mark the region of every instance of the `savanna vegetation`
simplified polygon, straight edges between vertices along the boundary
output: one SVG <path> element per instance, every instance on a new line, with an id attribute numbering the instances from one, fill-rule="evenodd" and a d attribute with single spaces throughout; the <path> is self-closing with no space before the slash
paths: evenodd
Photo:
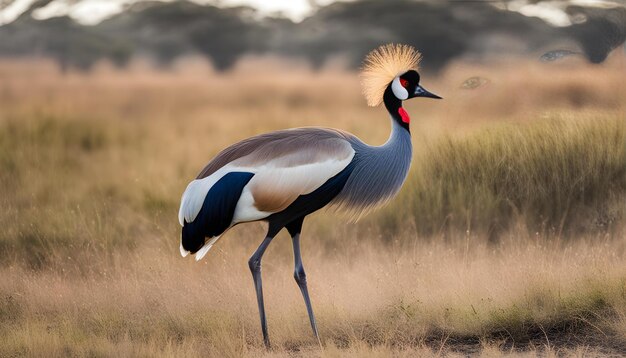
<path id="1" fill-rule="evenodd" d="M 249 58 L 228 73 L 215 73 L 201 61 L 181 61 L 169 71 L 150 69 L 138 62 L 122 72 L 101 64 L 90 73 L 61 72 L 48 62 L 4 61 L 0 67 L 0 356 L 334 356 L 525 355 L 618 355 L 626 353 L 626 87 L 623 82 L 624 56 L 617 54 L 600 67 L 569 60 L 548 64 L 510 61 L 482 66 L 461 63 L 451 64 L 439 76 L 422 79 L 426 86 L 446 99 L 442 101 L 416 100 L 406 104 L 411 115 L 415 156 L 410 177 L 397 199 L 355 224 L 331 211 L 320 212 L 305 223 L 302 245 L 310 292 L 320 328 L 321 345 L 312 337 L 301 296 L 293 280 L 291 245 L 285 233 L 275 240 L 264 259 L 264 282 L 272 350 L 263 347 L 247 260 L 265 234 L 263 223 L 234 228 L 200 263 L 179 256 L 178 200 L 187 183 L 215 153 L 229 144 L 260 132 L 294 126 L 322 125 L 346 129 L 372 144 L 385 142 L 389 124 L 383 108 L 366 108 L 355 73 L 329 68 L 316 73 L 299 64 Z M 462 86 L 469 77 L 480 77 L 479 86 Z"/>

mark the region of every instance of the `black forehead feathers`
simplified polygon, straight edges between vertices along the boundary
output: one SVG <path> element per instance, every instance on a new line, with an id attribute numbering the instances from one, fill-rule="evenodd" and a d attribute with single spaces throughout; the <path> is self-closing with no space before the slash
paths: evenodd
<path id="1" fill-rule="evenodd" d="M 413 70 L 409 70 L 409 71 L 400 76 L 403 79 L 405 79 L 413 83 L 419 83 L 420 79 L 420 76 L 417 71 Z"/>

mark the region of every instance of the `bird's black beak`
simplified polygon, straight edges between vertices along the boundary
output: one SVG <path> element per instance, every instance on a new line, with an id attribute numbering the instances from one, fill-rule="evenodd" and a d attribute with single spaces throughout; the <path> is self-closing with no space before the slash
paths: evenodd
<path id="1" fill-rule="evenodd" d="M 416 88 L 412 97 L 423 97 L 437 99 L 442 99 L 442 97 L 430 92 L 422 87 L 423 86 L 418 85 Z"/>

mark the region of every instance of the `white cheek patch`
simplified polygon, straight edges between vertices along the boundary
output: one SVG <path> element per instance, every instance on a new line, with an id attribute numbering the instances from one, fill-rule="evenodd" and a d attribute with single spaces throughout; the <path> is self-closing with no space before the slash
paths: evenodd
<path id="1" fill-rule="evenodd" d="M 399 76 L 398 78 L 397 76 L 393 81 L 391 85 L 393 94 L 400 100 L 407 100 L 409 95 L 407 90 L 401 85 Z"/>

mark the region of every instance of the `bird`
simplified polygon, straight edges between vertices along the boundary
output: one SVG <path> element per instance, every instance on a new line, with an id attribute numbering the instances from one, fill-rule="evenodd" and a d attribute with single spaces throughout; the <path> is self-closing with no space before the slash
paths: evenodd
<path id="1" fill-rule="evenodd" d="M 369 106 L 384 104 L 389 114 L 392 129 L 388 140 L 382 146 L 370 146 L 348 132 L 333 128 L 308 127 L 280 130 L 251 137 L 228 147 L 214 157 L 187 186 L 182 196 L 179 212 L 179 221 L 182 228 L 180 252 L 183 257 L 194 253 L 196 260 L 201 260 L 226 231 L 239 224 L 265 220 L 268 225 L 267 234 L 248 261 L 255 289 L 264 344 L 269 348 L 270 344 L 262 289 L 261 260 L 272 239 L 284 228 L 291 235 L 294 258 L 294 278 L 302 294 L 314 336 L 320 343 L 318 330 L 307 286 L 307 280 L 300 252 L 300 236 L 304 218 L 329 205 L 357 218 L 389 201 L 399 191 L 408 175 L 412 157 L 412 147 L 410 131 L 410 116 L 402 105 L 404 101 L 416 97 L 437 99 L 441 97 L 425 89 L 420 83 L 419 64 L 423 55 L 412 46 L 403 44 L 385 44 L 373 50 L 365 57 L 360 74 L 363 93 Z"/>

